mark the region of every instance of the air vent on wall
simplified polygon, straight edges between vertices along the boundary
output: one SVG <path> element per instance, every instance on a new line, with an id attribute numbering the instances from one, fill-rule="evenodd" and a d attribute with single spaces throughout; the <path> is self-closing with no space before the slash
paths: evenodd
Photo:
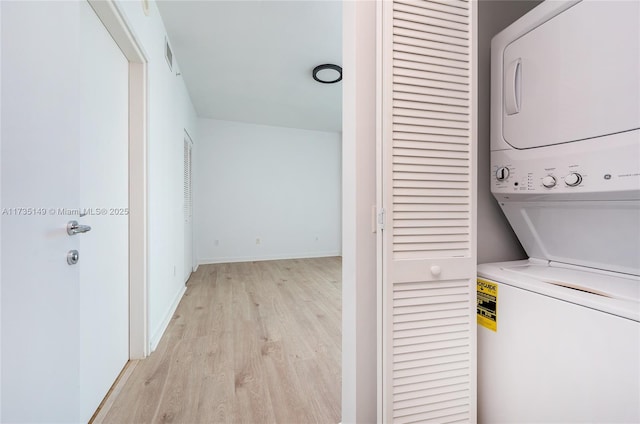
<path id="1" fill-rule="evenodd" d="M 172 71 L 172 70 L 173 62 L 172 64 L 173 56 L 172 51 L 168 42 L 168 40 L 165 36 L 165 57 L 167 61 L 170 70 Z"/>

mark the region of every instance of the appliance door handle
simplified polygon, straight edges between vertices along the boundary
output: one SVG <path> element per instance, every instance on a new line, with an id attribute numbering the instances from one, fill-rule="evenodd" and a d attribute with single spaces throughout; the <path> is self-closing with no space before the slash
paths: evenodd
<path id="1" fill-rule="evenodd" d="M 513 115 L 520 112 L 521 100 L 521 82 L 522 62 L 520 57 L 508 65 L 504 83 L 505 91 L 505 110 L 507 115 Z"/>

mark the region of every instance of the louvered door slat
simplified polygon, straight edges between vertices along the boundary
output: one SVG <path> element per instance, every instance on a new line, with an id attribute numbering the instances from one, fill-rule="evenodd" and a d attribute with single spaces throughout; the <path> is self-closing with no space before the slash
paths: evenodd
<path id="1" fill-rule="evenodd" d="M 396 31 L 396 35 L 394 37 L 394 42 L 398 45 L 403 45 L 419 47 L 425 49 L 434 50 L 428 52 L 430 56 L 435 55 L 441 57 L 451 58 L 455 60 L 459 60 L 464 62 L 468 62 L 468 58 L 465 54 L 465 52 L 469 47 L 456 44 L 431 40 L 426 35 L 421 37 L 418 36 L 417 31 L 414 31 L 408 34 L 409 30 L 404 30 L 400 31 Z"/>
<path id="2" fill-rule="evenodd" d="M 393 136 L 397 137 L 395 144 L 398 148 L 403 148 L 421 150 L 438 150 L 444 152 L 448 151 L 469 153 L 464 143 L 460 143 L 460 140 L 452 137 L 407 133 L 395 132 Z M 429 142 L 428 146 L 420 142 Z M 457 146 L 456 144 L 461 144 Z"/>
<path id="3" fill-rule="evenodd" d="M 184 145 L 183 172 L 184 170 L 183 179 L 184 211 L 184 218 L 185 222 L 190 222 L 192 215 L 192 150 L 191 145 L 185 138 Z"/>
<path id="4" fill-rule="evenodd" d="M 466 122 L 465 117 L 468 112 L 465 106 L 451 106 L 447 107 L 437 103 L 421 103 L 422 108 L 416 108 L 417 104 L 415 102 L 399 100 L 395 104 L 396 117 L 401 116 L 414 117 L 435 118 L 441 120 L 460 122 Z M 455 84 L 444 84 L 422 79 L 418 84 L 410 84 L 416 78 L 400 77 L 396 77 L 394 80 L 395 83 L 416 87 L 424 87 L 424 84 L 440 84 L 441 87 L 445 87 L 448 85 L 450 90 L 460 89 L 461 85 Z"/>
<path id="5" fill-rule="evenodd" d="M 468 0 L 431 0 L 432 3 L 438 3 L 445 4 L 451 7 L 455 7 L 465 9 L 467 15 L 464 16 L 468 16 L 468 9 L 469 5 L 468 4 Z"/>
<path id="6" fill-rule="evenodd" d="M 438 327 L 398 330 L 394 337 L 394 346 L 397 346 L 405 344 L 412 344 L 414 338 L 419 338 L 423 336 L 427 336 L 437 334 L 445 334 L 453 332 L 467 331 L 467 327 L 463 324 L 456 325 L 452 325 L 444 328 Z M 430 352 L 430 355 L 425 355 L 424 358 L 439 356 L 438 352 Z"/>
<path id="7" fill-rule="evenodd" d="M 392 327 L 394 332 L 424 331 L 422 330 L 433 328 L 447 328 L 447 329 L 451 326 L 459 325 L 463 325 L 468 326 L 467 317 L 459 317 L 452 319 L 434 320 L 429 322 L 430 326 L 426 326 L 422 323 L 410 322 L 394 323 Z M 433 352 L 424 353 L 423 357 L 429 357 L 427 356 Z"/>
<path id="8" fill-rule="evenodd" d="M 468 63 L 460 61 L 450 60 L 434 56 L 424 56 L 404 51 L 396 51 L 394 54 L 397 58 L 408 62 L 412 62 L 425 67 L 448 67 L 452 69 L 450 75 L 461 75 L 468 74 Z M 415 69 L 419 69 L 417 65 Z"/>
<path id="9" fill-rule="evenodd" d="M 449 375 L 452 377 L 459 377 L 465 375 L 469 375 L 469 370 L 462 364 L 458 364 L 458 366 L 439 371 L 435 371 L 431 373 L 413 375 L 409 377 L 403 377 L 395 379 L 395 387 L 397 387 L 399 392 L 405 393 L 410 390 L 417 387 L 422 387 L 423 384 L 444 379 Z"/>
<path id="10" fill-rule="evenodd" d="M 438 215 L 438 213 L 445 212 L 467 212 L 469 208 L 464 205 L 456 204 L 438 204 L 432 203 L 430 204 L 398 204 L 394 211 L 398 212 L 394 216 L 396 220 L 411 219 L 418 219 L 422 218 L 427 219 L 438 219 L 442 220 L 451 219 L 451 216 L 444 216 Z M 441 222 L 437 222 L 436 225 L 440 226 L 445 225 Z M 414 181 L 417 183 L 422 183 L 419 181 Z M 441 183 L 446 183 L 446 181 L 441 181 Z M 469 218 L 466 214 L 465 219 Z"/>
<path id="11" fill-rule="evenodd" d="M 425 156 L 396 156 L 394 159 L 394 164 L 415 165 L 428 165 L 430 164 L 434 166 L 458 166 L 463 167 L 468 166 L 468 159 L 464 158 L 439 157 Z"/>
<path id="12" fill-rule="evenodd" d="M 410 117 L 430 119 L 435 119 L 448 121 L 461 122 L 466 122 L 466 113 L 454 112 L 445 112 L 437 111 L 426 109 L 420 109 L 404 108 L 399 105 L 395 109 L 397 117 Z"/>
<path id="13" fill-rule="evenodd" d="M 394 99 L 398 100 L 402 100 L 413 103 L 412 108 L 416 109 L 420 107 L 420 104 L 435 105 L 439 104 L 453 106 L 467 107 L 468 105 L 465 99 L 455 95 L 455 93 L 448 92 L 443 96 L 439 96 L 437 92 L 430 92 L 427 90 L 421 90 L 415 86 L 404 84 L 398 84 L 394 93 Z"/>
<path id="14" fill-rule="evenodd" d="M 447 12 L 443 16 L 447 19 L 451 19 L 451 17 L 460 16 L 466 18 L 470 15 L 467 6 L 462 7 L 451 1 L 445 1 L 439 2 L 437 1 L 421 2 L 397 0 L 397 3 L 426 9 L 436 11 Z M 468 19 L 461 19 L 461 23 L 467 23 Z"/>
<path id="15" fill-rule="evenodd" d="M 447 421 L 445 418 L 456 417 L 460 417 L 461 422 L 467 422 L 469 419 L 469 413 L 463 411 L 468 411 L 468 405 L 464 405 L 456 407 L 444 407 L 437 403 L 433 408 L 434 410 L 429 412 L 399 417 L 394 420 L 394 424 L 408 424 L 417 423 L 434 422 L 443 423 L 443 424 L 456 421 Z"/>
<path id="16" fill-rule="evenodd" d="M 421 2 L 413 1 L 402 2 L 398 1 L 394 1 L 394 9 L 395 11 L 408 13 L 414 16 L 419 16 L 434 20 L 440 21 L 440 25 L 449 25 L 454 28 L 466 32 L 468 28 L 468 17 L 462 16 L 461 15 L 433 10 L 434 5 L 438 4 L 426 1 Z"/>
<path id="17" fill-rule="evenodd" d="M 394 150 L 398 153 L 394 160 L 406 160 L 414 158 L 420 158 L 427 157 L 435 159 L 442 158 L 460 159 L 464 159 L 469 160 L 468 152 L 443 152 L 438 150 L 422 149 L 417 149 L 401 148 L 399 147 Z"/>
<path id="18" fill-rule="evenodd" d="M 398 402 L 411 401 L 415 399 L 419 399 L 420 397 L 434 395 L 434 394 L 456 392 L 464 390 L 468 387 L 464 382 L 459 384 L 450 384 L 437 386 L 420 390 L 414 392 L 398 394 L 397 399 Z"/>
<path id="19" fill-rule="evenodd" d="M 461 53 L 464 53 L 464 48 L 469 46 L 467 40 L 457 37 L 425 31 L 424 29 L 430 29 L 427 26 L 411 22 L 405 22 L 403 25 L 396 27 L 395 33 L 398 35 L 437 43 L 444 43 L 452 47 L 452 51 L 457 51 Z M 455 46 L 459 46 L 458 51 Z"/>
<path id="20" fill-rule="evenodd" d="M 441 128 L 458 129 L 469 130 L 469 123 L 464 121 L 459 121 L 438 119 L 434 119 L 410 117 L 399 115 L 394 116 L 394 123 L 401 125 L 405 125 L 414 127 L 431 128 Z M 414 131 L 418 133 L 423 131 Z"/>
<path id="21" fill-rule="evenodd" d="M 457 350 L 458 354 L 454 353 L 453 348 L 447 350 L 447 354 L 431 356 L 426 356 L 423 352 L 417 359 L 397 362 L 394 367 L 394 372 L 397 378 L 403 378 L 411 375 L 415 375 L 415 370 L 438 365 L 456 363 L 464 363 L 468 356 L 468 346 L 462 344 Z M 404 398 L 412 398 L 417 400 L 419 397 L 412 393 L 404 393 Z M 429 350 L 428 354 L 434 350 Z M 468 390 L 468 386 L 463 389 Z M 395 400 L 399 400 L 397 396 Z"/>
<path id="22" fill-rule="evenodd" d="M 473 72 L 475 66 L 471 33 L 475 20 L 475 4 L 457 0 L 395 0 L 383 3 L 383 92 L 382 96 L 383 166 L 383 197 L 388 219 L 383 235 L 383 359 L 383 421 L 397 423 L 474 421 L 475 417 L 475 228 L 475 185 L 473 176 L 475 153 L 472 138 L 475 130 Z"/>
<path id="23" fill-rule="evenodd" d="M 392 127 L 394 131 L 399 132 L 419 134 L 428 134 L 438 136 L 448 136 L 459 137 L 463 140 L 456 140 L 463 143 L 468 131 L 469 130 L 453 128 L 444 126 L 426 126 L 420 125 L 400 124 L 396 124 Z"/>
<path id="24" fill-rule="evenodd" d="M 468 219 L 468 213 L 450 212 L 437 212 L 430 215 L 424 212 L 425 218 L 423 219 L 404 220 L 400 219 L 394 226 L 394 232 L 400 235 L 404 233 L 418 234 L 426 229 L 439 228 L 443 225 L 448 225 L 448 228 L 456 228 L 465 233 L 468 231 L 464 226 L 464 221 Z M 448 219 L 439 219 L 436 217 L 446 215 Z M 458 227 L 453 226 L 458 225 Z"/>
<path id="25" fill-rule="evenodd" d="M 428 79 L 420 77 L 394 76 L 393 82 L 400 85 L 415 87 L 422 87 L 426 89 L 432 89 L 430 90 L 416 90 L 416 92 L 423 94 L 430 94 L 439 95 L 439 91 L 433 91 L 436 90 L 450 90 L 446 97 L 464 98 L 464 91 L 467 84 L 448 83 L 441 81 Z M 455 96 L 456 92 L 457 91 L 461 93 Z"/>
<path id="26" fill-rule="evenodd" d="M 449 76 L 468 77 L 468 73 L 466 67 L 460 68 L 447 67 L 433 62 L 433 60 L 429 61 L 429 57 L 424 57 L 396 51 L 392 54 L 395 60 L 395 66 L 400 70 L 397 72 L 402 72 L 403 69 L 411 69 L 421 71 L 429 71 Z"/>
<path id="27" fill-rule="evenodd" d="M 439 227 L 434 227 L 412 228 L 410 229 L 394 227 L 394 233 L 397 235 L 410 235 L 414 236 L 418 234 L 430 235 L 439 234 L 466 234 L 468 233 L 466 229 L 458 227 L 445 227 L 437 226 Z"/>
<path id="28" fill-rule="evenodd" d="M 395 176 L 397 180 L 425 181 L 429 181 L 440 182 L 444 181 L 463 182 L 469 182 L 469 176 L 464 174 L 454 174 L 450 173 L 444 174 L 440 174 L 436 171 L 432 173 L 420 173 L 400 172 L 396 171 Z"/>
<path id="29" fill-rule="evenodd" d="M 459 388 L 466 386 L 468 387 L 468 374 L 460 373 L 458 376 L 449 378 L 445 382 L 436 380 L 419 383 L 415 383 L 410 386 L 402 387 L 397 387 L 396 394 L 397 392 L 397 401 L 401 402 L 407 399 L 414 399 L 418 398 L 417 394 L 421 393 L 427 396 L 441 392 L 446 391 L 446 389 L 452 386 L 456 386 Z"/>
<path id="30" fill-rule="evenodd" d="M 396 188 L 393 190 L 394 196 L 423 196 L 458 197 L 469 197 L 469 192 L 468 188 L 455 188 L 449 187 L 439 188 L 417 187 L 409 187 L 405 188 Z M 442 165 L 438 165 L 446 168 L 447 170 L 454 169 L 452 166 Z M 403 165 L 407 166 L 417 167 L 421 165 Z"/>
<path id="31" fill-rule="evenodd" d="M 397 68 L 395 76 L 397 82 L 401 82 L 398 77 L 403 77 L 428 81 L 426 83 L 434 84 L 434 81 L 438 81 L 435 84 L 447 83 L 454 84 L 462 84 L 462 86 L 450 85 L 445 85 L 441 87 L 461 90 L 464 91 L 465 86 L 468 85 L 468 78 L 461 76 L 441 73 L 439 72 L 430 72 L 429 70 L 415 69 L 418 67 L 407 67 Z"/>

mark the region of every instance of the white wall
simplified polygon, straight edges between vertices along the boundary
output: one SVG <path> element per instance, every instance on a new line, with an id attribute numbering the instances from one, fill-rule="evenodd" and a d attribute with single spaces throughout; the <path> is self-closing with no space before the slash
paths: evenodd
<path id="1" fill-rule="evenodd" d="M 376 1 L 344 1 L 343 6 L 343 65 L 344 71 L 343 88 L 343 256 L 342 288 L 343 292 L 342 363 L 342 423 L 376 423 L 377 407 L 377 253 L 376 234 L 371 232 L 372 208 L 376 203 Z"/>
<path id="2" fill-rule="evenodd" d="M 540 1 L 522 0 L 517 1 L 493 0 L 480 0 L 478 7 L 478 157 L 478 204 L 478 246 L 477 251 L 479 263 L 525 259 L 527 256 L 493 196 L 490 191 L 491 170 L 490 164 L 490 46 L 492 37 L 541 2 Z"/>
<path id="3" fill-rule="evenodd" d="M 184 255 L 183 251 L 184 237 L 183 206 L 183 149 L 184 129 L 188 131 L 194 142 L 198 142 L 196 131 L 196 115 L 182 77 L 175 74 L 179 71 L 176 63 L 178 58 L 174 55 L 174 69 L 170 71 L 164 56 L 165 28 L 155 3 L 151 1 L 149 17 L 144 14 L 141 1 L 119 1 L 118 4 L 148 59 L 148 202 L 149 220 L 148 224 L 149 240 L 148 284 L 149 325 L 150 343 L 154 350 L 184 290 Z"/>
<path id="4" fill-rule="evenodd" d="M 212 263 L 305 257 L 336 256 L 341 255 L 341 141 L 339 133 L 306 130 L 206 119 L 199 119 L 197 153 L 194 157 L 195 189 L 195 236 L 199 263 Z"/>

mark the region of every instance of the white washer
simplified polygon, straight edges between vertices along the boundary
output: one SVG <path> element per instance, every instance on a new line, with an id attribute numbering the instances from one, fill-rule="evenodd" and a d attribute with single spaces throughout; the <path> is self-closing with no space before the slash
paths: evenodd
<path id="1" fill-rule="evenodd" d="M 559 423 L 582 422 L 605 423 L 640 423 L 640 78 L 640 1 L 545 1 L 492 39 L 492 84 L 491 141 L 492 192 L 527 253 L 530 260 L 479 265 L 478 394 L 478 415 L 480 423 Z"/>
<path id="2" fill-rule="evenodd" d="M 560 264 L 554 265 L 544 261 L 527 260 L 482 265 L 478 267 L 479 279 L 498 283 L 496 332 L 479 325 L 478 332 L 478 415 L 480 423 L 560 423 L 581 422 L 604 423 L 639 423 L 640 417 L 640 278 L 586 270 Z"/>

